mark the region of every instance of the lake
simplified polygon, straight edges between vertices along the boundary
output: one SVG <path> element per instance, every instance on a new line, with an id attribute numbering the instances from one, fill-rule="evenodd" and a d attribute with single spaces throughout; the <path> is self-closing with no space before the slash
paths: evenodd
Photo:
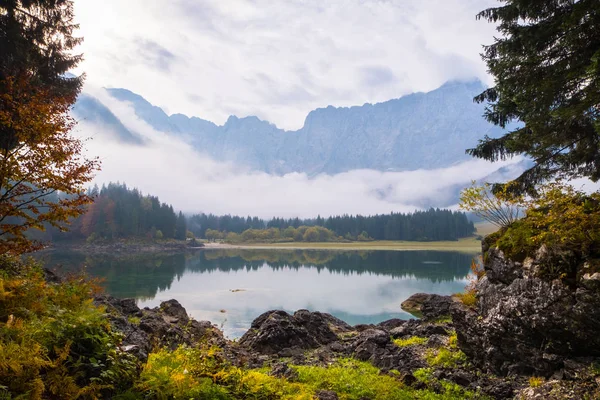
<path id="1" fill-rule="evenodd" d="M 153 307 L 168 299 L 176 298 L 196 320 L 208 320 L 220 326 L 229 338 L 240 337 L 249 327 L 253 319 L 269 309 L 281 309 L 290 312 L 300 309 L 328 312 L 352 325 L 362 323 L 377 323 L 390 318 L 407 319 L 413 317 L 400 309 L 400 303 L 413 294 L 419 292 L 450 294 L 462 291 L 467 283 L 471 260 L 477 255 L 457 252 L 435 251 L 358 251 L 213 249 L 171 255 L 139 254 L 125 257 L 101 256 L 87 256 L 75 253 L 49 252 L 41 256 L 48 267 L 60 266 L 59 271 L 67 272 L 84 269 L 92 276 L 103 278 L 103 283 L 108 293 L 115 296 L 136 298 L 140 307 Z"/>

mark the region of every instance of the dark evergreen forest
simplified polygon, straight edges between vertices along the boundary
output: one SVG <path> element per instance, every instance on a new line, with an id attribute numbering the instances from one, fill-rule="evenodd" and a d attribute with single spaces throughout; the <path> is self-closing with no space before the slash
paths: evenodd
<path id="1" fill-rule="evenodd" d="M 87 193 L 95 198 L 94 203 L 88 205 L 86 213 L 72 222 L 71 230 L 64 233 L 49 227 L 39 239 L 56 241 L 73 240 L 117 239 L 134 237 L 154 239 L 184 239 L 193 235 L 199 238 L 206 238 L 207 230 L 240 234 L 249 229 L 261 229 L 276 228 L 282 230 L 288 227 L 313 226 L 325 227 L 344 239 L 355 240 L 363 233 L 375 240 L 408 240 L 421 241 L 454 240 L 472 235 L 475 231 L 474 225 L 467 217 L 465 213 L 442 209 L 432 209 L 407 213 L 394 213 L 370 216 L 352 215 L 344 215 L 325 218 L 320 217 L 309 219 L 294 218 L 290 219 L 278 218 L 264 220 L 257 217 L 225 215 L 221 216 L 201 213 L 186 217 L 182 212 L 176 212 L 171 205 L 161 202 L 158 197 L 143 194 L 138 190 L 119 183 L 110 183 L 99 188 L 95 186 Z"/>

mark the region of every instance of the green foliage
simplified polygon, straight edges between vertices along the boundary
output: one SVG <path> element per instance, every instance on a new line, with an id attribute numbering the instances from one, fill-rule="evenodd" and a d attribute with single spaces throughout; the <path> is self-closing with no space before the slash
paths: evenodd
<path id="1" fill-rule="evenodd" d="M 392 340 L 394 344 L 400 347 L 404 347 L 416 345 L 422 345 L 426 343 L 428 339 L 425 337 L 412 336 L 405 339 L 400 338 L 398 339 Z"/>
<path id="2" fill-rule="evenodd" d="M 249 229 L 244 231 L 240 234 L 234 233 L 230 233 L 225 236 L 225 233 L 209 229 L 205 231 L 207 239 L 220 238 L 224 237 L 228 242 L 233 243 L 255 242 L 262 243 L 275 243 L 296 241 L 309 242 L 321 242 L 338 241 L 339 239 L 331 230 L 317 226 L 301 226 L 297 228 L 289 227 L 283 230 L 277 228 L 259 229 Z"/>
<path id="3" fill-rule="evenodd" d="M 26 394 L 30 398 L 37 399 L 50 397 L 55 398 L 93 397 L 105 393 L 115 393 L 132 384 L 137 372 L 137 360 L 117 348 L 122 338 L 111 331 L 103 310 L 93 305 L 91 296 L 97 289 L 96 283 L 77 277 L 73 277 L 60 284 L 50 284 L 46 282 L 43 274 L 37 265 L 29 264 L 20 265 L 18 274 L 5 271 L 0 280 L 0 386 L 4 386 L 12 394 Z M 2 267 L 10 263 L 4 260 Z"/>
<path id="4" fill-rule="evenodd" d="M 457 336 L 454 332 L 449 339 L 448 346 L 437 349 L 429 349 L 424 356 L 428 364 L 433 367 L 454 368 L 460 365 L 464 365 L 468 360 L 466 356 L 457 346 Z"/>
<path id="5" fill-rule="evenodd" d="M 425 356 L 427 363 L 433 367 L 454 368 L 461 364 L 467 363 L 467 357 L 462 351 L 458 350 L 454 351 L 446 348 L 435 349 L 429 349 Z"/>
<path id="6" fill-rule="evenodd" d="M 529 378 L 529 386 L 533 388 L 535 388 L 541 386 L 545 381 L 546 380 L 542 377 L 535 377 L 535 376 Z"/>
<path id="7" fill-rule="evenodd" d="M 432 321 L 433 324 L 443 324 L 452 323 L 453 321 L 451 316 L 449 315 L 444 315 L 446 316 L 441 316 L 437 318 Z"/>
<path id="8" fill-rule="evenodd" d="M 323 236 L 332 240 L 358 240 L 362 241 L 375 240 L 407 240 L 426 241 L 455 240 L 472 235 L 476 229 L 463 212 L 436 209 L 432 208 L 426 211 L 417 211 L 409 214 L 397 213 L 367 216 L 355 215 L 332 216 L 325 219 L 321 217 L 301 220 L 297 218 L 292 219 L 276 218 L 266 221 L 257 218 L 233 216 L 228 215 L 220 216 L 209 214 L 198 214 L 189 218 L 188 227 L 196 236 L 207 238 L 208 231 L 219 231 L 230 242 L 251 241 L 324 241 Z M 329 231 L 320 230 L 305 232 L 311 227 L 324 228 Z M 239 236 L 248 231 L 245 237 Z"/>
<path id="9" fill-rule="evenodd" d="M 187 224 L 186 219 L 182 212 L 180 211 L 178 215 L 175 227 L 175 233 L 174 238 L 180 240 L 185 240 L 187 237 Z"/>
<path id="10" fill-rule="evenodd" d="M 209 241 L 213 241 L 224 238 L 225 233 L 220 232 L 217 230 L 208 229 L 205 234 L 205 238 L 209 240 Z"/>
<path id="11" fill-rule="evenodd" d="M 556 176 L 568 177 L 585 176 L 597 181 L 600 177 L 600 157 L 598 111 L 600 100 L 600 23 L 597 0 L 565 1 L 502 0 L 503 5 L 482 11 L 478 16 L 496 24 L 499 32 L 493 44 L 485 47 L 483 57 L 496 83 L 495 87 L 488 89 L 475 99 L 481 102 L 486 101 L 491 103 L 485 115 L 490 122 L 511 130 L 500 138 L 485 137 L 477 147 L 468 151 L 471 155 L 489 160 L 497 160 L 520 154 L 530 155 L 535 165 L 523 173 L 511 188 L 512 192 L 535 194 L 537 184 Z M 512 121 L 521 121 L 518 128 L 507 125 Z"/>
<path id="12" fill-rule="evenodd" d="M 369 236 L 366 231 L 362 231 L 359 236 L 358 234 L 357 240 L 360 241 L 371 241 L 374 240 L 370 237 Z"/>
<path id="13" fill-rule="evenodd" d="M 305 392 L 303 386 L 296 383 L 291 383 L 284 379 L 270 376 L 263 372 L 255 370 L 244 370 L 228 364 L 221 355 L 219 348 L 204 346 L 193 348 L 183 346 L 173 351 L 164 349 L 150 355 L 136 386 L 146 398 L 163 399 L 187 399 L 191 398 L 224 399 L 238 398 L 247 399 L 310 399 L 313 394 Z"/>
<path id="14" fill-rule="evenodd" d="M 499 227 L 508 227 L 518 220 L 521 212 L 520 208 L 522 201 L 522 197 L 509 196 L 506 191 L 509 186 L 504 186 L 503 190 L 492 193 L 492 185 L 486 182 L 481 186 L 477 186 L 475 181 L 473 181 L 471 187 L 461 190 L 459 207 L 463 210 L 472 212 L 477 216 Z"/>
<path id="15" fill-rule="evenodd" d="M 99 239 L 98 235 L 94 232 L 86 239 L 86 243 L 91 244 L 96 243 Z"/>
<path id="16" fill-rule="evenodd" d="M 380 374 L 379 369 L 366 362 L 362 362 L 352 359 L 342 359 L 327 368 L 312 366 L 299 366 L 295 367 L 299 374 L 298 382 L 305 384 L 314 392 L 321 390 L 332 390 L 336 392 L 340 399 L 357 400 L 366 398 L 376 400 L 432 399 L 465 399 L 463 390 L 459 396 L 452 393 L 445 393 L 439 394 L 424 390 L 418 391 L 404 386 L 393 376 Z"/>
<path id="17" fill-rule="evenodd" d="M 393 376 L 381 374 L 379 369 L 368 363 L 350 359 L 340 359 L 329 367 L 311 366 L 291 366 L 298 372 L 298 377 L 292 383 L 286 379 L 269 376 L 268 369 L 254 370 L 246 370 L 228 364 L 222 356 L 218 348 L 205 346 L 195 348 L 181 347 L 173 351 L 164 349 L 150 355 L 148 362 L 142 372 L 136 388 L 145 398 L 160 399 L 187 399 L 191 398 L 222 399 L 313 399 L 316 392 L 320 390 L 334 390 L 341 399 L 357 399 L 367 398 L 375 400 L 400 399 L 404 400 L 415 399 L 455 399 L 472 398 L 472 393 L 459 389 L 445 382 L 444 393 L 439 394 L 426 390 L 415 390 L 404 386 Z"/>
<path id="18" fill-rule="evenodd" d="M 445 399 L 485 399 L 488 397 L 474 393 L 463 388 L 455 383 L 444 380 L 439 380 L 433 377 L 433 368 L 422 368 L 416 370 L 413 375 L 421 382 L 428 386 L 432 387 L 437 384 L 440 387 Z"/>
<path id="19" fill-rule="evenodd" d="M 477 292 L 473 289 L 467 289 L 463 292 L 454 294 L 453 296 L 455 297 L 465 305 L 469 307 L 475 307 L 477 303 L 477 296 L 476 298 Z"/>
<path id="20" fill-rule="evenodd" d="M 124 184 L 110 183 L 100 188 L 96 187 L 88 190 L 87 195 L 94 198 L 94 202 L 85 207 L 85 214 L 72 221 L 70 232 L 62 232 L 49 227 L 46 231 L 43 239 L 55 242 L 66 240 L 78 240 L 87 239 L 91 244 L 101 240 L 113 240 L 121 238 L 142 238 L 153 239 L 159 230 L 165 239 L 174 239 L 182 240 L 186 239 L 187 222 L 185 217 L 182 213 L 176 214 L 172 206 L 160 202 L 158 197 L 144 195 L 136 189 L 130 189 Z"/>
<path id="21" fill-rule="evenodd" d="M 533 256 L 545 244 L 551 253 L 557 256 L 540 265 L 540 275 L 552 279 L 558 278 L 576 281 L 585 261 L 594 266 L 600 255 L 600 192 L 588 195 L 569 186 L 558 183 L 553 183 L 539 187 L 539 196 L 527 202 L 526 217 L 493 235 L 488 242 L 500 248 L 507 256 L 516 260 L 522 260 L 528 256 Z"/>

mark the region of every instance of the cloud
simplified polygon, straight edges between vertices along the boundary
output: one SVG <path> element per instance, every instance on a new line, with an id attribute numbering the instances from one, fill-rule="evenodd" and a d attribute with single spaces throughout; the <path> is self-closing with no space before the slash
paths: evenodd
<path id="1" fill-rule="evenodd" d="M 310 177 L 303 173 L 292 173 L 280 176 L 245 169 L 230 163 L 217 162 L 205 154 L 201 154 L 182 141 L 152 128 L 136 116 L 129 104 L 117 101 L 101 89 L 87 92 L 97 98 L 110 109 L 129 130 L 139 133 L 145 140 L 146 146 L 129 146 L 117 141 L 100 126 L 91 121 L 81 121 L 76 131 L 77 136 L 94 138 L 87 142 L 89 155 L 99 155 L 103 164 L 96 178 L 96 183 L 125 182 L 149 194 L 158 195 L 162 201 L 172 204 L 178 209 L 188 212 L 210 212 L 218 214 L 256 215 L 264 218 L 279 217 L 308 217 L 347 214 L 368 214 L 396 212 L 412 212 L 423 204 L 454 206 L 457 187 L 466 186 L 474 179 L 482 179 L 502 167 L 514 165 L 520 159 L 492 164 L 478 159 L 442 169 L 401 172 L 384 172 L 372 170 L 356 170 L 334 175 L 321 175 Z M 506 168 L 511 173 L 517 172 Z"/>
<path id="2" fill-rule="evenodd" d="M 138 47 L 137 54 L 150 66 L 157 69 L 162 72 L 169 72 L 170 69 L 173 63 L 176 62 L 177 58 L 174 54 L 156 42 L 155 41 L 141 38 L 137 38 L 135 41 Z"/>
<path id="3" fill-rule="evenodd" d="M 373 66 L 371 67 L 364 67 L 360 69 L 362 84 L 368 87 L 376 87 L 382 85 L 388 85 L 394 82 L 396 78 L 394 74 L 390 68 L 383 66 Z"/>
<path id="4" fill-rule="evenodd" d="M 494 25 L 474 19 L 479 10 L 496 4 L 497 0 L 386 0 L 295 0 L 274 2 L 267 0 L 175 0 L 167 6 L 161 0 L 107 0 L 100 2 L 75 0 L 76 16 L 85 40 L 80 50 L 86 55 L 79 72 L 86 72 L 90 85 L 128 88 L 155 104 L 223 124 L 233 110 L 241 117 L 256 114 L 286 129 L 299 129 L 310 110 L 329 105 L 344 106 L 385 101 L 408 93 L 431 90 L 450 80 L 475 76 L 491 83 L 479 54 L 482 45 L 491 43 L 495 32 Z M 204 101 L 198 102 L 190 93 L 201 96 Z M 268 84 L 259 80 L 259 75 L 267 78 Z"/>

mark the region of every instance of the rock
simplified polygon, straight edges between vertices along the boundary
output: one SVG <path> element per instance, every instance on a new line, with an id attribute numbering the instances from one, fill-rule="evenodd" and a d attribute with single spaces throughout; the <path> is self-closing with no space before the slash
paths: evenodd
<path id="1" fill-rule="evenodd" d="M 253 321 L 250 328 L 240 339 L 239 344 L 261 354 L 275 354 L 285 349 L 298 349 L 302 350 L 313 349 L 339 340 L 336 332 L 343 332 L 350 331 L 351 327 L 344 322 L 328 314 L 299 309 L 293 316 L 283 311 L 267 311 Z"/>
<path id="2" fill-rule="evenodd" d="M 301 348 L 295 347 L 293 348 L 285 348 L 278 352 L 278 356 L 281 357 L 296 357 L 303 354 L 303 350 Z"/>
<path id="3" fill-rule="evenodd" d="M 421 311 L 423 302 L 427 300 L 431 295 L 424 293 L 418 293 L 411 295 L 408 299 L 401 303 L 401 308 L 405 311 L 414 315 L 421 317 Z"/>
<path id="4" fill-rule="evenodd" d="M 185 323 L 189 322 L 189 318 L 186 311 L 176 299 L 170 299 L 172 300 L 165 301 L 160 304 L 160 310 L 165 314 L 171 317 L 177 318 L 175 322 L 180 322 Z"/>
<path id="5" fill-rule="evenodd" d="M 506 381 L 496 380 L 492 382 L 489 382 L 481 387 L 481 390 L 487 395 L 494 399 L 508 399 L 513 397 L 515 390 L 516 385 L 514 381 Z"/>
<path id="6" fill-rule="evenodd" d="M 453 301 L 450 296 L 445 296 L 434 294 L 418 293 L 411 296 L 401 304 L 401 308 L 406 311 L 425 320 L 431 320 L 450 315 L 450 306 Z"/>
<path id="7" fill-rule="evenodd" d="M 338 400 L 338 396 L 336 392 L 328 390 L 321 390 L 316 392 L 316 398 L 319 400 Z"/>
<path id="8" fill-rule="evenodd" d="M 293 381 L 297 380 L 298 376 L 298 372 L 292 368 L 290 368 L 288 364 L 284 363 L 275 363 L 270 371 L 270 375 L 281 378 L 285 378 L 289 380 L 289 381 Z"/>
<path id="9" fill-rule="evenodd" d="M 438 318 L 450 316 L 450 306 L 453 302 L 451 296 L 431 295 L 432 296 L 423 303 L 421 309 L 422 314 L 425 321 L 433 320 Z"/>
<path id="10" fill-rule="evenodd" d="M 464 371 L 459 370 L 451 374 L 449 378 L 452 381 L 461 386 L 466 387 L 472 382 L 473 378 L 471 375 Z"/>
<path id="11" fill-rule="evenodd" d="M 362 332 L 371 329 L 377 329 L 377 326 L 370 324 L 358 324 L 354 326 L 354 330 L 358 332 Z"/>
<path id="12" fill-rule="evenodd" d="M 388 371 L 394 369 L 407 373 L 411 373 L 415 370 L 427 366 L 416 349 L 412 347 L 399 347 L 392 343 L 388 332 L 380 329 L 371 329 L 359 333 L 350 346 L 352 356 L 362 361 L 368 361 L 379 368 L 383 371 Z"/>
<path id="13" fill-rule="evenodd" d="M 388 320 L 387 320 L 380 323 L 374 327 L 379 328 L 388 331 L 403 325 L 407 321 L 396 318 Z"/>
<path id="14" fill-rule="evenodd" d="M 414 320 L 409 320 L 404 324 L 390 330 L 389 333 L 393 338 L 399 338 L 411 336 L 415 336 L 428 337 L 434 335 L 448 335 L 447 329 L 444 325 L 440 325 L 436 324 L 426 323 L 422 321 Z"/>
<path id="15" fill-rule="evenodd" d="M 415 385 L 418 381 L 416 377 L 413 375 L 409 373 L 405 374 L 402 374 L 399 379 L 403 384 L 407 386 L 411 386 Z"/>
<path id="16" fill-rule="evenodd" d="M 568 285 L 559 280 L 549 281 L 537 276 L 540 270 L 551 268 L 547 263 L 554 262 L 557 255 L 542 247 L 534 259 L 528 259 L 521 263 L 507 259 L 499 249 L 489 248 L 484 265 L 486 275 L 476 285 L 478 303 L 475 310 L 454 302 L 451 307 L 453 321 L 457 334 L 459 347 L 480 368 L 502 375 L 517 375 L 522 374 L 548 377 L 563 367 L 566 359 L 583 356 L 600 357 L 600 290 L 589 285 Z"/>
<path id="17" fill-rule="evenodd" d="M 438 348 L 444 346 L 448 344 L 448 338 L 441 335 L 435 334 L 429 337 L 426 343 L 427 347 L 434 348 Z"/>
<path id="18" fill-rule="evenodd" d="M 137 306 L 134 299 L 120 299 L 105 295 L 95 297 L 95 304 L 106 307 L 107 315 L 113 330 L 121 332 L 124 336 L 122 344 L 122 349 L 133 354 L 144 362 L 155 345 L 168 347 L 173 349 L 182 344 L 193 346 L 201 340 L 206 339 L 219 343 L 223 343 L 224 339 L 221 333 L 213 327 L 210 322 L 190 320 L 184 308 L 175 300 L 164 301 L 158 308 L 140 310 Z"/>
<path id="19" fill-rule="evenodd" d="M 346 346 L 339 342 L 334 342 L 329 345 L 329 349 L 334 352 L 341 353 L 345 352 L 346 350 Z"/>
<path id="20" fill-rule="evenodd" d="M 404 326 L 398 326 L 400 327 L 393 328 L 393 329 L 389 331 L 390 335 L 395 339 L 410 335 L 408 334 L 409 330 Z"/>
<path id="21" fill-rule="evenodd" d="M 63 280 L 61 276 L 54 271 L 47 268 L 43 268 L 43 272 L 45 280 L 50 283 L 54 284 L 58 284 L 62 283 Z"/>

